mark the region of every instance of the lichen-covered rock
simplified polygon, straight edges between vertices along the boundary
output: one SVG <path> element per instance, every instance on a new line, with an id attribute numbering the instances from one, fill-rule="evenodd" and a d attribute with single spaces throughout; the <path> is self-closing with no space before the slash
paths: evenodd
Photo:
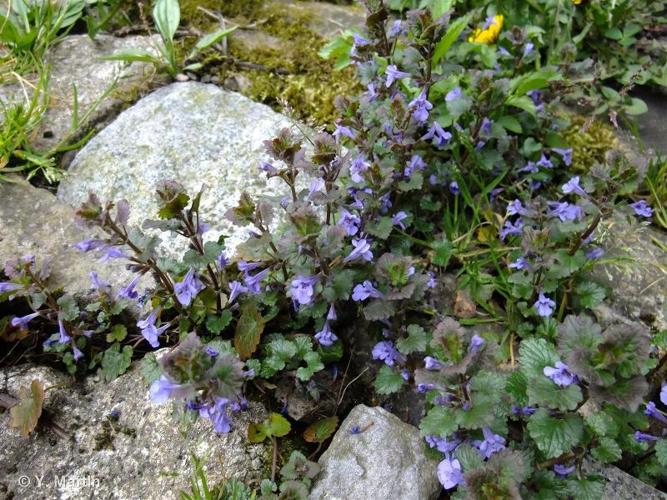
<path id="1" fill-rule="evenodd" d="M 276 5 L 285 5 L 287 15 L 305 16 L 307 20 L 307 25 L 309 29 L 325 39 L 329 39 L 345 30 L 365 25 L 366 14 L 363 8 L 357 5 L 336 5 L 325 2 L 305 1 L 283 0 L 277 0 Z"/>
<path id="2" fill-rule="evenodd" d="M 88 117 L 85 128 L 91 127 L 107 120 L 121 108 L 124 101 L 131 101 L 143 90 L 148 89 L 155 78 L 155 70 L 151 64 L 135 62 L 129 64 L 124 62 L 102 60 L 101 58 L 123 50 L 140 49 L 157 52 L 157 37 L 135 36 L 120 38 L 100 34 L 93 41 L 86 35 L 72 35 L 65 38 L 46 55 L 51 68 L 48 87 L 48 106 L 42 121 L 34 137 L 32 145 L 39 150 L 46 151 L 57 145 L 70 135 L 73 111 L 74 85 L 76 89 L 79 121 L 85 117 L 99 99 L 100 101 Z M 0 102 L 17 102 L 32 94 L 29 86 L 20 87 L 16 84 L 0 86 Z M 81 132 L 81 128 L 78 134 L 74 134 L 71 139 L 76 138 Z M 103 98 L 106 92 L 110 94 Z"/>
<path id="3" fill-rule="evenodd" d="M 437 498 L 441 490 L 436 473 L 437 463 L 427 457 L 418 429 L 402 422 L 399 418 L 379 407 L 370 408 L 359 404 L 350 413 L 338 430 L 329 447 L 319 460 L 322 470 L 316 481 L 309 497 L 313 500 L 423 500 Z M 359 427 L 360 433 L 351 433 L 353 427 Z"/>
<path id="4" fill-rule="evenodd" d="M 612 465 L 603 465 L 590 462 L 586 462 L 584 467 L 585 471 L 599 474 L 603 476 L 605 483 L 604 498 L 618 500 L 667 500 L 667 495 L 616 467 Z"/>
<path id="5" fill-rule="evenodd" d="M 663 249 L 667 243 L 667 232 L 652 226 L 646 227 L 635 224 L 630 225 L 621 219 L 607 222 L 599 232 L 601 244 L 606 248 L 605 259 L 612 259 L 609 263 L 597 266 L 591 275 L 591 279 L 605 286 L 608 292 L 608 306 L 616 315 L 635 320 L 639 320 L 659 330 L 667 328 L 667 253 Z M 597 314 L 603 318 L 609 316 L 609 311 L 604 306 Z"/>
<path id="6" fill-rule="evenodd" d="M 51 278 L 50 285 L 54 288 L 63 288 L 67 292 L 75 294 L 85 294 L 91 287 L 89 273 L 94 270 L 104 279 L 115 285 L 127 284 L 132 276 L 119 261 L 100 262 L 91 255 L 84 254 L 72 246 L 78 242 L 92 235 L 74 224 L 74 210 L 68 205 L 57 200 L 55 196 L 48 191 L 34 187 L 19 177 L 13 177 L 10 182 L 0 183 L 0 269 L 7 260 L 28 255 L 35 255 L 39 264 L 45 259 L 50 259 Z M 144 284 L 148 283 L 149 279 L 144 279 Z"/>
<path id="7" fill-rule="evenodd" d="M 224 217 L 226 211 L 237 204 L 242 191 L 246 191 L 252 195 L 272 195 L 276 200 L 289 193 L 287 185 L 277 178 L 267 180 L 258 168 L 260 160 L 265 159 L 263 141 L 274 137 L 280 129 L 292 125 L 287 118 L 238 94 L 224 91 L 213 85 L 188 82 L 171 84 L 152 93 L 121 114 L 78 153 L 58 190 L 58 197 L 75 207 L 85 200 L 89 191 L 97 193 L 103 201 L 125 199 L 130 202 L 130 223 L 139 226 L 146 218 L 157 218 L 157 203 L 154 192 L 160 181 L 171 179 L 180 181 L 193 196 L 204 185 L 208 186 L 202 201 L 201 212 L 204 220 L 213 226 L 207 238 L 216 238 L 223 233 L 228 236 L 228 248 L 234 248 L 248 236 L 247 230 L 234 225 Z M 162 232 L 168 243 L 163 248 L 174 253 L 185 248 L 167 234 Z"/>
<path id="8" fill-rule="evenodd" d="M 247 442 L 245 430 L 249 421 L 258 421 L 266 417 L 262 405 L 251 403 L 249 410 L 234 417 L 232 433 L 217 435 L 208 421 L 201 420 L 191 423 L 180 417 L 174 404 L 157 405 L 150 402 L 146 383 L 137 367 L 110 383 L 89 380 L 82 384 L 76 384 L 66 376 L 46 367 L 10 368 L 0 372 L 0 392 L 18 393 L 19 388 L 30 384 L 34 378 L 41 380 L 46 387 L 60 386 L 46 392 L 45 409 L 52 424 L 39 427 L 37 432 L 25 439 L 8 426 L 9 412 L 0 415 L 0 497 L 20 499 L 53 498 L 176 499 L 182 489 L 188 491 L 193 468 L 192 455 L 202 459 L 210 486 L 229 478 L 235 478 L 256 485 L 261 478 L 267 452 L 263 445 L 252 445 Z"/>

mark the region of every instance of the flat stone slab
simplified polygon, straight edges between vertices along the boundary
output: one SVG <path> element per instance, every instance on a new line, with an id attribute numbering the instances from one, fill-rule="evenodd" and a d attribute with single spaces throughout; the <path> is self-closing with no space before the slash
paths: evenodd
<path id="1" fill-rule="evenodd" d="M 264 152 L 263 141 L 273 138 L 280 129 L 293 125 L 288 118 L 239 94 L 222 90 L 214 85 L 188 82 L 172 84 L 155 91 L 122 113 L 77 154 L 58 190 L 58 198 L 76 208 L 86 199 L 89 191 L 97 193 L 103 201 L 126 199 L 130 202 L 130 224 L 140 226 L 146 218 L 157 218 L 156 188 L 160 182 L 169 179 L 180 181 L 193 196 L 204 185 L 209 186 L 203 197 L 201 211 L 204 221 L 213 225 L 206 237 L 215 240 L 222 233 L 228 236 L 228 248 L 232 249 L 247 238 L 248 230 L 234 225 L 224 217 L 226 211 L 237 204 L 242 192 L 246 191 L 253 196 L 272 196 L 276 201 L 290 193 L 287 185 L 277 177 L 269 180 L 258 169 L 260 160 L 269 159 Z M 173 254 L 185 249 L 184 239 L 160 232 L 164 244 L 162 248 Z"/>
<path id="2" fill-rule="evenodd" d="M 309 497 L 312 500 L 424 500 L 438 498 L 442 489 L 436 475 L 437 463 L 426 456 L 424 443 L 417 428 L 404 423 L 396 416 L 379 407 L 369 407 L 359 404 L 349 414 L 336 433 L 329 447 L 318 460 L 323 470 L 317 478 Z M 359 427 L 360 433 L 352 433 L 353 427 Z"/>
<path id="3" fill-rule="evenodd" d="M 84 125 L 89 128 L 107 120 L 121 109 L 124 102 L 133 102 L 142 90 L 147 91 L 155 77 L 155 70 L 149 63 L 108 61 L 100 59 L 122 50 L 141 49 L 157 52 L 158 37 L 132 36 L 121 38 L 100 34 L 93 41 L 86 35 L 72 35 L 65 38 L 47 54 L 47 62 L 51 67 L 48 88 L 48 104 L 43 120 L 35 133 L 32 144 L 37 150 L 46 151 L 62 142 L 70 133 L 73 111 L 74 85 L 76 88 L 79 120 L 83 119 L 96 102 L 115 84 L 110 94 L 97 105 Z M 19 102 L 31 96 L 32 92 L 28 85 L 9 84 L 0 86 L 0 102 Z M 72 139 L 82 135 L 80 130 Z"/>
<path id="4" fill-rule="evenodd" d="M 51 271 L 50 286 L 75 294 L 84 294 L 90 289 L 91 283 L 89 273 L 94 271 L 115 286 L 127 284 L 131 278 L 131 273 L 125 270 L 124 264 L 118 261 L 100 262 L 91 255 L 84 254 L 72 246 L 84 239 L 91 237 L 90 233 L 78 227 L 74 221 L 74 210 L 68 205 L 60 201 L 49 191 L 37 188 L 17 176 L 10 182 L 0 182 L 0 267 L 8 260 L 27 255 L 34 255 L 40 264 L 46 257 L 51 259 Z"/>
<path id="5" fill-rule="evenodd" d="M 645 101 L 648 107 L 648 111 L 637 117 L 638 131 L 640 137 L 644 144 L 666 156 L 667 154 L 667 124 L 664 119 L 667 114 L 667 96 L 663 93 L 653 92 L 645 88 L 641 88 L 632 93 Z"/>
<path id="6" fill-rule="evenodd" d="M 230 477 L 257 485 L 262 476 L 267 451 L 264 445 L 248 444 L 245 434 L 249 421 L 259 421 L 267 415 L 260 404 L 251 403 L 249 410 L 233 416 L 233 430 L 227 434 L 216 434 L 208 420 L 199 419 L 193 424 L 179 418 L 172 404 L 156 405 L 149 400 L 148 389 L 138 367 L 110 382 L 90 380 L 76 384 L 68 377 L 47 367 L 25 367 L 0 370 L 0 390 L 16 395 L 19 388 L 30 384 L 33 379 L 39 379 L 46 387 L 64 385 L 46 392 L 45 407 L 53 423 L 63 429 L 57 434 L 52 427 L 43 427 L 26 438 L 8 426 L 9 411 L 0 415 L 0 498 L 29 499 L 78 499 L 82 498 L 127 499 L 177 499 L 181 490 L 190 491 L 189 482 L 193 471 L 192 454 L 202 460 L 210 487 Z M 118 420 L 108 418 L 112 411 L 117 412 Z"/>

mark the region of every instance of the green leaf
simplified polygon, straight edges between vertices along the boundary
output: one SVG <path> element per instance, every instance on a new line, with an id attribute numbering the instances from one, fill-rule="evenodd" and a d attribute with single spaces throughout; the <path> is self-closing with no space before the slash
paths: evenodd
<path id="1" fill-rule="evenodd" d="M 495 121 L 506 129 L 517 134 L 521 134 L 523 131 L 522 127 L 519 121 L 514 117 L 509 115 L 505 115 Z"/>
<path id="2" fill-rule="evenodd" d="M 244 303 L 241 307 L 241 315 L 237 323 L 234 339 L 234 346 L 238 353 L 241 360 L 249 359 L 255 351 L 260 341 L 264 328 L 265 324 L 260 312 L 255 302 L 251 301 Z"/>
<path id="3" fill-rule="evenodd" d="M 334 69 L 337 70 L 343 69 L 352 63 L 350 56 L 350 52 L 353 44 L 352 33 L 351 31 L 346 31 L 341 35 L 337 36 L 323 46 L 318 53 L 318 55 L 325 60 L 334 59 Z"/>
<path id="4" fill-rule="evenodd" d="M 506 99 L 506 105 L 515 107 L 523 110 L 536 117 L 536 108 L 534 102 L 529 97 L 525 96 L 518 97 L 514 96 L 508 96 Z"/>
<path id="5" fill-rule="evenodd" d="M 296 374 L 297 378 L 302 381 L 307 381 L 311 379 L 315 372 L 320 371 L 324 369 L 324 365 L 321 361 L 319 354 L 310 350 L 302 359 L 307 363 L 307 367 L 298 367 Z"/>
<path id="6" fill-rule="evenodd" d="M 112 328 L 110 332 L 106 336 L 106 340 L 108 343 L 112 343 L 116 341 L 120 342 L 127 337 L 127 329 L 124 325 L 120 324 L 115 324 Z"/>
<path id="7" fill-rule="evenodd" d="M 573 498 L 577 500 L 598 500 L 605 498 L 604 491 L 604 481 L 600 478 L 592 478 L 588 478 L 579 480 L 571 479 L 566 481 L 567 486 L 568 498 Z"/>
<path id="8" fill-rule="evenodd" d="M 608 437 L 604 437 L 599 440 L 598 445 L 591 450 L 591 454 L 595 460 L 603 464 L 616 462 L 621 459 L 622 451 L 620 447 L 614 439 Z"/>
<path id="9" fill-rule="evenodd" d="M 369 302 L 364 308 L 363 312 L 366 319 L 370 321 L 379 321 L 389 319 L 395 312 L 395 307 L 393 303 L 386 300 L 377 299 Z"/>
<path id="10" fill-rule="evenodd" d="M 374 222 L 366 225 L 365 227 L 367 232 L 372 235 L 382 240 L 386 240 L 390 235 L 393 229 L 393 224 L 391 218 L 385 216 L 380 218 L 378 222 Z"/>
<path id="11" fill-rule="evenodd" d="M 140 370 L 143 378 L 146 384 L 151 384 L 155 381 L 158 380 L 162 372 L 161 368 L 154 354 L 149 353 L 141 360 L 140 365 Z"/>
<path id="12" fill-rule="evenodd" d="M 101 373 L 106 382 L 110 382 L 127 371 L 131 364 L 133 349 L 131 346 L 127 345 L 120 349 L 120 344 L 116 343 L 104 352 L 101 364 Z"/>
<path id="13" fill-rule="evenodd" d="M 282 437 L 288 434 L 291 429 L 291 425 L 287 419 L 281 415 L 277 413 L 271 413 L 269 419 L 268 423 L 269 437 L 273 436 L 276 437 Z"/>
<path id="14" fill-rule="evenodd" d="M 21 387 L 19 390 L 19 402 L 10 408 L 10 417 L 11 415 L 10 425 L 19 430 L 22 436 L 26 437 L 36 428 L 39 418 L 42 413 L 42 409 L 44 398 L 44 388 L 40 380 L 34 379 L 31 383 L 30 387 Z"/>
<path id="15" fill-rule="evenodd" d="M 551 81 L 560 77 L 557 71 L 544 69 L 524 74 L 512 80 L 509 93 L 514 97 L 518 97 L 525 96 L 528 92 L 545 88 L 548 84 Z"/>
<path id="16" fill-rule="evenodd" d="M 432 65 L 436 66 L 446 54 L 454 43 L 459 37 L 468 24 L 470 19 L 470 15 L 464 16 L 451 23 L 442 39 L 436 44 L 432 59 Z M 435 18 L 440 17 L 434 15 Z"/>
<path id="17" fill-rule="evenodd" d="M 425 352 L 428 340 L 428 335 L 424 329 L 417 325 L 412 324 L 407 327 L 408 334 L 407 338 L 401 338 L 396 343 L 398 350 L 403 354 L 407 355 L 416 352 Z"/>
<path id="18" fill-rule="evenodd" d="M 446 267 L 453 253 L 453 245 L 449 240 L 445 239 L 438 242 L 432 243 L 432 247 L 434 251 L 434 253 L 431 259 L 432 264 L 443 267 Z"/>
<path id="19" fill-rule="evenodd" d="M 547 366 L 554 366 L 559 359 L 554 346 L 543 339 L 533 339 L 525 339 L 520 345 L 519 354 L 519 362 L 521 371 L 529 381 L 534 378 L 538 378 L 543 377 L 543 369 Z"/>
<path id="20" fill-rule="evenodd" d="M 208 316 L 206 323 L 206 327 L 208 330 L 210 332 L 217 335 L 224 331 L 231 321 L 233 316 L 231 310 L 225 310 L 218 316 L 212 315 Z"/>
<path id="21" fill-rule="evenodd" d="M 439 406 L 437 406 L 430 409 L 425 417 L 421 421 L 419 426 L 422 436 L 433 435 L 441 437 L 446 437 L 457 430 L 458 426 L 456 422 L 454 411 L 452 409 Z"/>
<path id="22" fill-rule="evenodd" d="M 338 426 L 339 420 L 337 416 L 332 416 L 315 422 L 307 427 L 303 434 L 305 441 L 312 443 L 321 443 L 327 440 L 335 431 Z"/>
<path id="23" fill-rule="evenodd" d="M 180 9 L 178 0 L 157 0 L 152 15 L 157 28 L 165 43 L 169 43 L 172 41 L 180 23 Z"/>
<path id="24" fill-rule="evenodd" d="M 603 411 L 598 412 L 585 415 L 584 419 L 587 426 L 598 436 L 616 436 L 619 430 L 618 426 L 612 417 Z"/>
<path id="25" fill-rule="evenodd" d="M 565 387 L 560 387 L 551 380 L 546 377 L 539 377 L 531 380 L 527 390 L 529 401 L 529 405 L 534 406 L 547 407 L 563 411 L 568 410 L 573 411 L 583 399 L 581 390 L 579 386 L 575 384 Z"/>
<path id="26" fill-rule="evenodd" d="M 592 308 L 600 304 L 605 299 L 606 295 L 605 289 L 601 286 L 590 281 L 581 283 L 576 287 L 575 291 L 580 305 L 586 308 Z"/>
<path id="27" fill-rule="evenodd" d="M 214 32 L 208 34 L 204 36 L 199 40 L 195 46 L 195 49 L 198 51 L 204 50 L 218 42 L 236 30 L 239 27 L 235 26 L 230 28 L 221 28 Z"/>
<path id="28" fill-rule="evenodd" d="M 625 112 L 629 115 L 640 115 L 646 113 L 648 110 L 647 104 L 642 100 L 638 98 L 634 97 L 629 97 L 629 104 L 624 104 L 623 108 Z"/>
<path id="29" fill-rule="evenodd" d="M 537 412 L 530 417 L 527 426 L 530 435 L 535 442 L 539 450 L 542 451 L 547 459 L 554 458 L 572 450 L 580 441 L 583 435 L 583 425 L 581 417 L 577 414 L 568 414 L 558 417 L 551 417 L 546 409 L 540 408 Z"/>
<path id="30" fill-rule="evenodd" d="M 74 321 L 78 319 L 80 315 L 80 311 L 74 298 L 72 295 L 67 294 L 60 297 L 57 301 L 57 303 L 60 307 L 62 314 L 62 319 L 68 322 Z"/>
<path id="31" fill-rule="evenodd" d="M 655 443 L 655 451 L 656 457 L 658 461 L 663 467 L 667 467 L 667 439 L 661 439 Z"/>
<path id="32" fill-rule="evenodd" d="M 456 450 L 454 454 L 459 461 L 462 469 L 467 473 L 473 470 L 480 468 L 484 466 L 484 460 L 478 450 L 467 444 L 462 444 Z"/>
<path id="33" fill-rule="evenodd" d="M 379 394 L 387 395 L 399 391 L 405 382 L 401 375 L 396 371 L 387 365 L 383 365 L 378 371 L 375 381 L 375 391 Z"/>

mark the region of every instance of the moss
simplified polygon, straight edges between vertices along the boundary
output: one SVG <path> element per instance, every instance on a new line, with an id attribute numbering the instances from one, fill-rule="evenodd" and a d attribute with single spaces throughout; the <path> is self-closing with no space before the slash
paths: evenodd
<path id="1" fill-rule="evenodd" d="M 204 71 L 218 77 L 222 83 L 229 77 L 240 77 L 247 80 L 250 84 L 241 86 L 240 91 L 247 96 L 281 111 L 285 102 L 292 110 L 295 118 L 318 125 L 331 124 L 336 115 L 333 103 L 336 96 L 355 92 L 359 89 L 351 68 L 341 71 L 334 71 L 331 62 L 322 60 L 317 53 L 326 41 L 308 28 L 309 15 L 292 11 L 284 5 L 270 4 L 260 1 L 185 0 L 181 2 L 182 16 L 185 22 L 202 31 L 210 31 L 215 28 L 216 21 L 196 7 L 201 6 L 221 13 L 233 22 L 243 25 L 257 23 L 270 41 L 253 48 L 242 41 L 243 36 L 233 36 L 228 40 L 229 52 L 227 56 L 211 51 L 204 55 Z M 184 54 L 188 52 L 195 40 L 189 38 L 178 49 Z M 271 44 L 271 36 L 276 41 Z"/>
<path id="2" fill-rule="evenodd" d="M 580 115 L 570 115 L 571 125 L 564 134 L 567 142 L 573 149 L 573 168 L 578 171 L 586 172 L 597 163 L 603 163 L 607 154 L 610 150 L 617 149 L 619 145 L 616 135 L 613 128 L 601 122 L 594 120 L 589 123 L 589 119 Z"/>

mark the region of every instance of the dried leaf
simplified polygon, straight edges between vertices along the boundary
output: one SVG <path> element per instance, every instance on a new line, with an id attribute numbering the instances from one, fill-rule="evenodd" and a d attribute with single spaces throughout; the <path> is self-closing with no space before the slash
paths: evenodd
<path id="1" fill-rule="evenodd" d="M 305 441 L 312 443 L 321 443 L 327 440 L 335 431 L 338 425 L 339 420 L 337 416 L 331 416 L 333 417 L 326 418 L 313 423 L 305 430 L 303 434 Z"/>
<path id="2" fill-rule="evenodd" d="M 11 420 L 10 425 L 19 430 L 22 436 L 27 437 L 35 428 L 42 413 L 42 409 L 44 398 L 44 388 L 42 383 L 36 379 L 31 382 L 30 388 L 26 387 L 22 387 L 19 392 L 20 400 L 17 404 L 10 409 Z"/>
<path id="3" fill-rule="evenodd" d="M 234 340 L 234 346 L 239 354 L 240 360 L 247 360 L 255 351 L 260 341 L 265 325 L 262 316 L 254 302 L 246 302 L 241 308 L 241 315 L 237 323 Z"/>

